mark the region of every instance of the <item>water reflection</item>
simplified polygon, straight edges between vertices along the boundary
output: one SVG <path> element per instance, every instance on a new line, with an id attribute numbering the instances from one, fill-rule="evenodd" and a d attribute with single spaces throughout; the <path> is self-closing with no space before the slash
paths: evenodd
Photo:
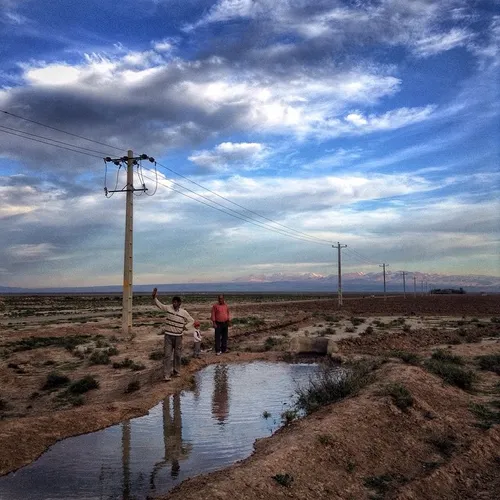
<path id="1" fill-rule="evenodd" d="M 162 403 L 163 434 L 164 454 L 163 459 L 155 464 L 150 476 L 150 483 L 151 489 L 155 490 L 155 479 L 160 470 L 170 464 L 170 474 L 173 479 L 179 477 L 180 467 L 179 461 L 187 458 L 193 446 L 182 441 L 181 397 L 180 392 L 165 398 Z"/>
<path id="2" fill-rule="evenodd" d="M 228 366 L 223 364 L 224 365 L 216 365 L 214 372 L 214 384 L 212 398 L 212 417 L 217 420 L 219 425 L 224 425 L 229 413 L 229 397 L 228 374 Z"/>
<path id="3" fill-rule="evenodd" d="M 148 415 L 130 420 L 97 432 L 66 439 L 57 443 L 33 463 L 0 479 L 0 499 L 17 500 L 141 500 L 168 492 L 186 478 L 220 469 L 252 454 L 255 439 L 268 436 L 280 426 L 279 416 L 299 382 L 308 380 L 317 368 L 311 365 L 290 365 L 282 363 L 254 362 L 235 365 L 209 366 L 195 375 L 196 386 L 179 394 L 170 395 L 150 410 Z M 263 412 L 273 414 L 272 420 L 263 418 Z"/>

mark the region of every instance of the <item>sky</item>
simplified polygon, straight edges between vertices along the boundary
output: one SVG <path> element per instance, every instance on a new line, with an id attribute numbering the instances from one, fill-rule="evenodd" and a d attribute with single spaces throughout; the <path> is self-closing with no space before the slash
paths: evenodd
<path id="1" fill-rule="evenodd" d="M 134 173 L 134 188 L 147 187 L 134 195 L 134 284 L 230 281 L 255 276 L 337 273 L 338 242 L 342 245 L 342 271 L 348 273 L 380 272 L 382 262 L 392 269 L 444 274 L 500 276 L 500 4 L 499 0 L 122 0 L 119 4 L 106 0 L 0 0 L 0 285 L 16 287 L 98 286 L 122 283 L 123 273 L 126 193 L 118 192 L 126 187 L 126 167 L 102 159 L 146 154 L 157 162 L 139 161 Z"/>

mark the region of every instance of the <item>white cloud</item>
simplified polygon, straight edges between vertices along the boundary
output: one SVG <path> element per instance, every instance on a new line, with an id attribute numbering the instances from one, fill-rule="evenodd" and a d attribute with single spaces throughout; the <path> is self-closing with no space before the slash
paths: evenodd
<path id="1" fill-rule="evenodd" d="M 473 39 L 473 35 L 465 29 L 452 28 L 448 33 L 439 33 L 427 36 L 416 41 L 414 51 L 418 56 L 425 57 L 431 56 L 454 48 L 468 45 Z"/>
<path id="2" fill-rule="evenodd" d="M 262 144 L 256 143 L 238 143 L 226 142 L 218 145 L 211 151 L 204 150 L 196 152 L 188 158 L 192 162 L 204 167 L 223 167 L 231 163 L 242 163 L 248 166 L 263 158 L 265 149 Z"/>
<path id="3" fill-rule="evenodd" d="M 7 252 L 16 260 L 26 261 L 29 260 L 44 260 L 52 256 L 53 252 L 55 248 L 53 245 L 46 243 L 41 243 L 37 244 L 26 244 L 14 245 L 7 248 Z"/>

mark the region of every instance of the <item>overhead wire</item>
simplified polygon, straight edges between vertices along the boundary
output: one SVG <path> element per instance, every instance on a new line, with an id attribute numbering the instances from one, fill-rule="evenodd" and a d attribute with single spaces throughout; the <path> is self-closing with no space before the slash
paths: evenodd
<path id="1" fill-rule="evenodd" d="M 180 177 L 185 179 L 195 185 L 220 198 L 244 210 L 270 222 L 274 224 L 284 228 L 295 233 L 300 234 L 306 237 L 315 239 L 324 243 L 332 244 L 327 240 L 313 236 L 280 223 L 258 213 L 243 206 L 239 204 L 200 184 L 179 173 L 168 167 L 158 162 L 159 166 L 171 172 Z"/>
<path id="2" fill-rule="evenodd" d="M 68 135 L 78 138 L 104 146 L 121 151 L 122 151 L 126 148 L 121 148 L 98 141 L 76 134 L 51 126 L 47 124 L 30 119 L 7 111 L 0 108 L 0 112 L 13 117 L 45 127 Z"/>
<path id="3" fill-rule="evenodd" d="M 108 154 L 100 151 L 76 145 L 62 141 L 39 135 L 24 131 L 16 128 L 8 127 L 4 125 L 0 125 L 0 129 L 5 129 L 29 136 L 25 138 L 30 138 L 30 136 L 42 139 L 61 144 L 75 148 L 81 149 L 85 151 L 101 154 L 106 156 Z"/>
<path id="4" fill-rule="evenodd" d="M 233 210 L 226 208 L 228 210 L 224 210 L 187 194 L 164 183 L 158 180 L 158 183 L 168 189 L 213 209 L 226 214 L 235 218 L 251 224 L 288 237 L 317 244 L 325 245 L 325 244 L 311 239 L 307 239 L 290 233 L 286 233 L 276 228 L 264 225 L 251 219 L 242 216 Z M 206 199 L 206 198 L 187 188 L 182 188 L 187 189 L 196 195 Z M 144 178 L 151 180 L 155 180 L 145 175 Z M 217 203 L 212 200 L 208 200 L 212 203 Z M 175 182 L 170 180 L 173 184 Z M 219 204 L 218 204 L 220 206 L 224 206 Z"/>

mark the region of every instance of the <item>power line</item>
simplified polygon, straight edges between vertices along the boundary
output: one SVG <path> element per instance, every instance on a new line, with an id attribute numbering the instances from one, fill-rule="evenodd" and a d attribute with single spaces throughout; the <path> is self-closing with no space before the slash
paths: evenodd
<path id="1" fill-rule="evenodd" d="M 221 195 L 216 192 L 211 190 L 196 182 L 166 166 L 158 163 L 159 166 L 173 173 L 197 186 L 222 199 L 244 210 L 281 227 L 298 234 L 301 234 L 309 238 L 315 239 L 324 243 L 331 244 L 331 242 L 308 234 L 297 230 L 290 227 L 282 224 L 247 208 Z"/>
<path id="2" fill-rule="evenodd" d="M 0 125 L 0 129 L 5 129 L 23 134 L 34 137 L 54 142 L 68 146 L 84 150 L 85 151 L 92 152 L 104 155 L 108 154 L 101 151 L 95 150 L 76 145 L 62 141 L 56 140 L 49 137 L 42 136 L 11 127 L 8 127 L 4 125 Z M 25 138 L 30 138 L 29 136 Z"/>
<path id="3" fill-rule="evenodd" d="M 63 146 L 62 146 L 48 142 L 33 138 L 24 136 L 13 132 L 9 132 L 5 130 L 0 130 L 0 132 L 30 140 L 36 142 L 56 147 L 77 153 L 79 153 L 88 156 L 100 159 L 103 157 L 80 151 Z M 77 147 L 79 146 L 74 146 Z"/>
<path id="4" fill-rule="evenodd" d="M 314 243 L 324 245 L 323 243 L 320 243 L 314 240 L 308 239 L 289 233 L 284 232 L 276 228 L 269 226 L 264 225 L 251 219 L 235 214 L 212 205 L 194 197 L 187 194 L 159 181 L 158 180 L 158 184 L 159 184 L 175 192 L 206 206 L 230 216 L 273 232 L 299 240 L 306 241 L 310 243 Z M 189 190 L 198 196 L 203 197 L 196 192 Z M 156 180 L 144 175 L 145 178 L 151 180 Z M 212 200 L 208 200 L 212 203 L 217 203 Z M 225 207 L 228 210 L 232 210 Z M 189 189 L 184 187 L 183 187 L 185 189 Z"/>
<path id="5" fill-rule="evenodd" d="M 359 260 L 372 265 L 377 265 L 379 264 L 375 262 L 363 256 L 363 255 L 356 251 L 348 247 L 347 252 L 353 254 L 351 255 Z"/>
<path id="6" fill-rule="evenodd" d="M 0 112 L 10 116 L 48 128 L 71 136 L 75 137 L 104 146 L 118 150 L 123 151 L 124 148 L 120 148 L 101 142 L 76 134 L 54 127 L 34 120 L 29 119 L 25 117 L 0 109 Z"/>

